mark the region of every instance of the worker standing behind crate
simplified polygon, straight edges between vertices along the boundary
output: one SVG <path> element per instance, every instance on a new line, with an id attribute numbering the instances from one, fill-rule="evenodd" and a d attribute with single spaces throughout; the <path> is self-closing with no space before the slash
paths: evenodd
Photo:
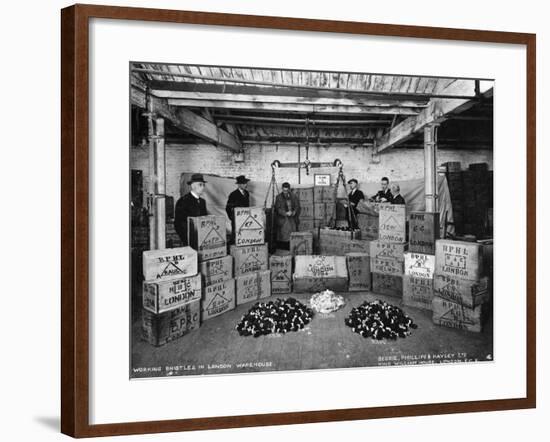
<path id="1" fill-rule="evenodd" d="M 275 207 L 277 218 L 277 238 L 279 245 L 279 247 L 285 250 L 289 250 L 290 237 L 290 233 L 298 231 L 298 221 L 300 214 L 300 206 L 298 198 L 291 192 L 291 185 L 286 181 L 282 186 L 282 192 L 277 197 L 275 203 Z"/>

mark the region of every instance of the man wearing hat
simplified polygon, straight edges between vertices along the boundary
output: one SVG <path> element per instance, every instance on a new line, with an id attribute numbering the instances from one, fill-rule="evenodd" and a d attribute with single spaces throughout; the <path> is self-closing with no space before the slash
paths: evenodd
<path id="1" fill-rule="evenodd" d="M 207 215 L 206 202 L 201 196 L 204 191 L 206 181 L 204 179 L 202 174 L 193 174 L 187 183 L 190 187 L 190 192 L 178 199 L 175 208 L 175 229 L 179 236 L 183 246 L 188 246 L 187 227 L 187 221 L 188 217 L 204 216 Z"/>
<path id="2" fill-rule="evenodd" d="M 290 234 L 297 231 L 300 211 L 300 207 L 298 198 L 295 194 L 291 192 L 291 185 L 287 182 L 282 183 L 282 192 L 276 197 L 275 204 L 275 210 L 277 221 L 277 239 L 280 248 L 288 250 L 290 243 Z"/>
<path id="3" fill-rule="evenodd" d="M 250 198 L 249 193 L 247 190 L 247 184 L 250 180 L 243 175 L 241 175 L 236 178 L 237 189 L 230 193 L 227 202 L 226 207 L 226 211 L 229 218 L 233 223 L 233 209 L 237 207 L 250 207 Z"/>
<path id="4" fill-rule="evenodd" d="M 357 206 L 359 202 L 364 201 L 365 198 L 363 192 L 357 188 L 358 182 L 354 177 L 348 181 L 351 190 L 348 195 L 349 205 L 350 206 L 347 213 L 349 226 L 354 229 L 358 228 L 357 219 Z"/>

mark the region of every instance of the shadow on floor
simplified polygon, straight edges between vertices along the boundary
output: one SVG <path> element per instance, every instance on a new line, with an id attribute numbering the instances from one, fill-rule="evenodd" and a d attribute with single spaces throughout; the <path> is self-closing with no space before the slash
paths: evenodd
<path id="1" fill-rule="evenodd" d="M 60 432 L 60 418 L 57 416 L 37 416 L 33 418 L 35 419 L 34 420 L 43 426 L 47 428 L 56 432 Z"/>

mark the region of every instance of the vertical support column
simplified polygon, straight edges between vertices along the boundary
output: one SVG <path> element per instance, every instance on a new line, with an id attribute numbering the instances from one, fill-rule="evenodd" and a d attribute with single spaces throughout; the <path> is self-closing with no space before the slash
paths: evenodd
<path id="1" fill-rule="evenodd" d="M 164 127 L 164 118 L 157 118 L 155 121 L 154 135 L 150 136 L 150 150 L 149 155 L 150 175 L 149 180 L 150 208 L 150 249 L 162 249 L 166 247 L 166 222 L 165 197 L 166 189 L 165 184 L 166 180 L 165 173 L 165 150 Z"/>
<path id="2" fill-rule="evenodd" d="M 427 125 L 424 129 L 424 163 L 425 197 L 425 201 L 426 211 L 431 212 L 438 212 L 437 177 L 437 131 L 440 124 L 434 123 Z"/>

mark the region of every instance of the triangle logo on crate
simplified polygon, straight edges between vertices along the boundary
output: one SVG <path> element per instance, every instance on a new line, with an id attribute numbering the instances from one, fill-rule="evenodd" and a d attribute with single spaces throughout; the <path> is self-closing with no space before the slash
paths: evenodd
<path id="1" fill-rule="evenodd" d="M 397 228 L 401 229 L 402 227 L 401 223 L 400 223 L 393 215 L 386 219 L 385 224 L 387 225 L 394 226 Z"/>
<path id="2" fill-rule="evenodd" d="M 252 231 L 257 230 L 262 230 L 264 229 L 262 225 L 256 218 L 249 214 L 247 218 L 244 220 L 239 228 L 239 233 L 243 231 L 252 230 Z"/>
<path id="3" fill-rule="evenodd" d="M 217 228 L 213 227 L 212 227 L 201 243 L 201 248 L 208 247 L 216 247 L 221 244 L 226 242 L 225 241 L 225 240 L 220 233 Z"/>
<path id="4" fill-rule="evenodd" d="M 464 314 L 460 315 L 452 307 L 440 317 L 440 320 L 447 320 L 455 322 L 458 322 L 464 325 L 475 325 L 475 324 L 471 319 L 467 318 Z"/>
<path id="5" fill-rule="evenodd" d="M 290 279 L 286 270 L 281 270 L 273 276 L 272 281 L 290 281 Z"/>
<path id="6" fill-rule="evenodd" d="M 205 310 L 210 310 L 226 303 L 230 301 L 219 293 L 217 293 L 211 300 L 207 306 L 206 306 Z"/>
<path id="7" fill-rule="evenodd" d="M 160 278 L 173 275 L 179 274 L 183 274 L 184 272 L 173 262 L 169 262 L 163 270 L 158 276 L 157 274 L 157 279 Z"/>
<path id="8" fill-rule="evenodd" d="M 247 267 L 256 266 L 260 267 L 262 263 L 258 257 L 254 255 L 249 255 L 243 263 L 241 264 L 240 269 L 243 269 Z"/>

